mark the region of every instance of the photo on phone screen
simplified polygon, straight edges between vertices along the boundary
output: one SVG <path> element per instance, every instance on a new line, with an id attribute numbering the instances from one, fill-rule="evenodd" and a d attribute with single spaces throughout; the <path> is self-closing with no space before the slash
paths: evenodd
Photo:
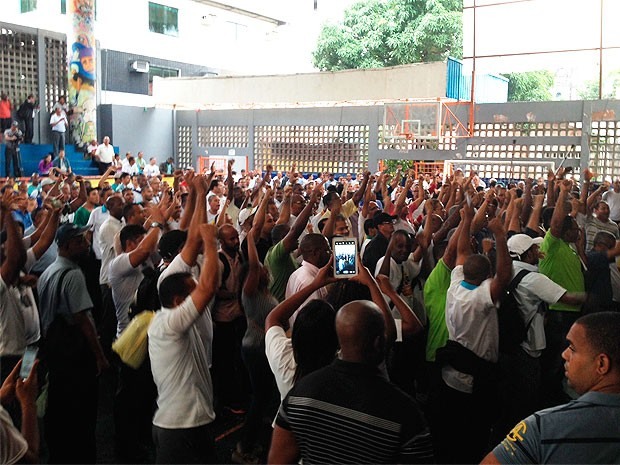
<path id="1" fill-rule="evenodd" d="M 349 278 L 358 275 L 357 250 L 357 242 L 355 238 L 334 238 L 332 244 L 332 248 L 334 260 L 334 276 L 337 278 Z"/>
<path id="2" fill-rule="evenodd" d="M 34 346 L 28 346 L 23 356 L 22 361 L 19 377 L 23 379 L 27 379 L 30 374 L 36 358 L 38 352 L 38 348 Z"/>

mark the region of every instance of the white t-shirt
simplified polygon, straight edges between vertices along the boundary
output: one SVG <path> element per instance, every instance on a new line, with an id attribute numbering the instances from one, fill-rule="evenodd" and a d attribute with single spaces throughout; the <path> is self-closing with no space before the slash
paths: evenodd
<path id="1" fill-rule="evenodd" d="M 291 339 L 287 337 L 283 328 L 279 326 L 272 326 L 265 334 L 265 353 L 272 372 L 273 372 L 282 401 L 294 385 L 294 377 L 297 365 L 293 353 L 293 349 Z"/>
<path id="2" fill-rule="evenodd" d="M 110 216 L 107 210 L 104 212 L 102 206 L 94 208 L 90 215 L 86 226 L 90 227 L 93 232 L 92 239 L 92 244 L 94 253 L 97 259 L 101 260 L 102 255 L 101 252 L 99 240 L 100 231 L 103 224 Z"/>
<path id="3" fill-rule="evenodd" d="M 106 145 L 102 144 L 98 146 L 95 155 L 99 157 L 99 160 L 103 163 L 112 163 L 114 156 L 114 147 L 110 144 Z"/>
<path id="4" fill-rule="evenodd" d="M 514 292 L 515 299 L 519 305 L 523 320 L 529 326 L 526 339 L 521 343 L 521 347 L 532 357 L 539 357 L 546 346 L 546 342 L 544 328 L 544 315 L 538 311 L 539 303 L 543 301 L 550 305 L 558 302 L 566 290 L 554 282 L 546 276 L 538 272 L 537 266 L 528 264 L 520 261 L 513 261 L 513 267 L 512 280 L 521 270 L 525 269 L 531 272 L 524 276 Z"/>
<path id="5" fill-rule="evenodd" d="M 116 310 L 117 324 L 117 330 L 116 337 L 119 337 L 122 332 L 129 323 L 129 309 L 135 298 L 136 293 L 141 282 L 144 276 L 140 266 L 135 268 L 130 263 L 129 253 L 123 253 L 112 260 L 110 264 L 108 277 L 112 292 L 113 299 Z"/>
<path id="6" fill-rule="evenodd" d="M 148 177 L 158 176 L 160 173 L 159 167 L 157 164 L 153 165 L 149 163 L 144 167 L 143 174 Z"/>
<path id="7" fill-rule="evenodd" d="M 121 221 L 110 215 L 107 220 L 103 224 L 100 230 L 98 243 L 101 256 L 100 284 L 109 284 L 109 265 L 116 256 L 114 246 L 116 234 L 122 229 L 122 225 Z"/>
<path id="8" fill-rule="evenodd" d="M 61 112 L 60 116 L 55 113 L 52 114 L 50 120 L 50 125 L 54 125 L 55 126 L 51 126 L 52 131 L 56 132 L 65 133 L 67 128 L 66 123 L 66 116 Z M 54 124 L 57 123 L 58 121 L 58 124 Z"/>
<path id="9" fill-rule="evenodd" d="M 20 355 L 24 353 L 26 345 L 26 332 L 24 316 L 19 298 L 19 293 L 14 286 L 8 286 L 0 275 L 0 356 L 13 355 Z"/>
<path id="10" fill-rule="evenodd" d="M 183 303 L 174 309 L 162 308 L 154 317 L 148 331 L 148 342 L 152 373 L 158 392 L 157 403 L 158 407 L 153 419 L 153 424 L 158 427 L 172 429 L 192 428 L 211 423 L 215 418 L 213 407 L 213 390 L 208 361 L 211 350 L 213 332 L 209 308 L 201 315 L 196 309 L 190 295 Z"/>
<path id="11" fill-rule="evenodd" d="M 447 293 L 446 308 L 446 322 L 450 340 L 456 341 L 482 358 L 491 362 L 497 362 L 499 354 L 499 331 L 496 307 L 491 297 L 490 289 L 491 279 L 486 280 L 476 287 L 464 282 L 463 266 L 459 265 L 452 270 L 451 277 L 451 283 Z M 462 392 L 469 393 L 473 392 L 473 376 L 458 371 L 447 364 L 442 370 L 443 380 L 451 387 Z"/>
<path id="12" fill-rule="evenodd" d="M 620 193 L 616 193 L 613 189 L 608 191 L 603 194 L 602 199 L 608 203 L 610 209 L 610 213 L 609 218 L 613 221 L 620 221 Z"/>
<path id="13" fill-rule="evenodd" d="M 28 450 L 28 444 L 26 440 L 15 427 L 8 412 L 0 405 L 0 463 L 5 464 L 12 464 L 16 463 L 25 455 Z"/>

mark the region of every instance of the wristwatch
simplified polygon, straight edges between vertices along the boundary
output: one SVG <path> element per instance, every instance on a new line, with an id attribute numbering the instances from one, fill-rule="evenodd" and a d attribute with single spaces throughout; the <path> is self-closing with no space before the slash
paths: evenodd
<path id="1" fill-rule="evenodd" d="M 164 225 L 158 222 L 152 222 L 150 226 L 152 227 L 150 228 L 154 228 L 156 227 L 161 229 L 159 230 L 163 230 L 164 229 Z"/>

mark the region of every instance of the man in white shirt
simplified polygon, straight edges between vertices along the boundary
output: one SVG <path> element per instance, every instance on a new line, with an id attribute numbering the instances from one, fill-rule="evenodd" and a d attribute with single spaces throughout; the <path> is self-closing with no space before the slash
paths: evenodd
<path id="1" fill-rule="evenodd" d="M 485 256 L 473 253 L 469 234 L 473 213 L 472 206 L 465 205 L 461 211 L 463 216 L 461 232 L 458 238 L 456 266 L 451 274 L 451 281 L 446 300 L 446 323 L 450 339 L 445 347 L 437 351 L 437 360 L 442 363 L 441 380 L 432 403 L 434 423 L 432 434 L 437 443 L 437 461 L 441 463 L 478 463 L 484 456 L 488 444 L 491 428 L 496 412 L 497 385 L 491 374 L 498 361 L 499 353 L 499 335 L 497 307 L 510 281 L 512 273 L 511 261 L 506 244 L 506 232 L 500 219 L 496 218 L 489 222 L 488 228 L 495 236 L 497 254 L 496 275 L 492 276 L 490 260 Z M 453 448 L 453 439 L 460 434 L 462 447 Z"/>
<path id="2" fill-rule="evenodd" d="M 60 106 L 55 108 L 55 110 L 50 119 L 50 125 L 52 133 L 52 137 L 54 150 L 54 158 L 58 157 L 59 150 L 65 150 L 65 134 L 68 127 L 68 122 L 65 114 Z"/>
<path id="3" fill-rule="evenodd" d="M 610 211 L 609 218 L 616 223 L 620 223 L 620 179 L 616 177 L 616 179 L 613 183 L 613 188 L 604 193 L 603 192 L 602 200 L 606 201 L 609 206 Z"/>
<path id="4" fill-rule="evenodd" d="M 135 158 L 128 153 L 126 158 L 122 163 L 122 171 L 126 173 L 128 173 L 133 176 L 137 175 L 139 172 L 139 168 L 135 161 Z"/>
<path id="5" fill-rule="evenodd" d="M 111 165 L 114 158 L 114 149 L 110 142 L 110 138 L 107 136 L 105 136 L 102 143 L 95 152 L 95 156 L 99 165 L 100 174 L 103 174 Z"/>
<path id="6" fill-rule="evenodd" d="M 155 157 L 151 157 L 148 164 L 144 167 L 143 174 L 149 178 L 153 177 L 154 176 L 158 176 L 160 173 L 159 166 L 157 165 L 157 161 Z"/>
<path id="7" fill-rule="evenodd" d="M 147 234 L 142 225 L 130 224 L 120 230 L 120 245 L 123 252 L 113 259 L 109 268 L 109 279 L 116 311 L 117 327 L 116 336 L 118 337 L 130 322 L 130 310 L 143 277 L 142 266 L 149 262 L 149 257 L 156 249 L 163 224 L 155 221 Z M 119 374 L 119 387 L 116 394 L 114 411 L 116 444 L 119 452 L 128 458 L 138 458 L 136 447 L 144 436 L 148 434 L 152 411 L 152 404 L 155 399 L 154 389 L 149 389 L 151 375 L 147 366 L 134 369 L 121 364 Z M 153 212 L 158 214 L 159 221 L 164 221 L 156 207 Z"/>
<path id="8" fill-rule="evenodd" d="M 213 328 L 208 304 L 214 296 L 218 286 L 219 274 L 211 272 L 218 262 L 216 239 L 218 231 L 214 225 L 202 225 L 200 230 L 204 246 L 204 261 L 198 284 L 189 273 L 172 274 L 163 280 L 159 288 L 162 309 L 156 314 L 148 330 L 148 342 L 152 373 L 158 391 L 157 410 L 153 419 L 153 430 L 157 463 L 212 463 L 216 460 L 214 439 L 209 425 L 215 418 L 213 406 L 213 391 L 208 362 L 211 348 Z"/>
<path id="9" fill-rule="evenodd" d="M 105 351 L 109 351 L 116 332 L 116 323 L 115 309 L 109 279 L 109 265 L 116 256 L 114 244 L 116 234 L 122 229 L 122 225 L 121 221 L 123 209 L 123 201 L 121 197 L 117 195 L 113 195 L 108 198 L 106 202 L 106 208 L 109 213 L 109 217 L 103 224 L 99 232 L 99 250 L 101 254 L 101 265 L 99 281 L 101 290 L 102 300 L 102 304 L 101 327 L 99 331 L 101 338 L 101 344 Z"/>

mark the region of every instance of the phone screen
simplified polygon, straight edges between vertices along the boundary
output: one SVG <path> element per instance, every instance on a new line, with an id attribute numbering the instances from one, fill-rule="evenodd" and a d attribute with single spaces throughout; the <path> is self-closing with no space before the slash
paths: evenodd
<path id="1" fill-rule="evenodd" d="M 357 241 L 352 238 L 335 238 L 333 241 L 334 271 L 334 276 L 337 278 L 347 278 L 355 276 L 358 274 L 357 254 Z"/>
<path id="2" fill-rule="evenodd" d="M 36 358 L 38 352 L 38 348 L 34 346 L 27 347 L 22 359 L 22 363 L 19 376 L 23 379 L 27 379 L 30 374 Z"/>

